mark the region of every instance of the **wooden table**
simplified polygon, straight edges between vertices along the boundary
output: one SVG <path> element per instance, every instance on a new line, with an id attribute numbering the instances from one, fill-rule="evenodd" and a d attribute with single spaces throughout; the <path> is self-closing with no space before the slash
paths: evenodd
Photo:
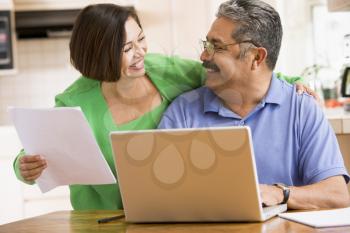
<path id="1" fill-rule="evenodd" d="M 312 228 L 276 217 L 263 223 L 221 223 L 175 224 L 128 224 L 123 219 L 121 220 L 103 224 L 98 224 L 96 219 L 108 217 L 120 214 L 120 211 L 60 211 L 33 218 L 7 224 L 0 226 L 0 233 L 18 233 L 22 232 L 29 233 L 63 233 L 67 232 L 76 233 L 111 232 L 117 233 L 121 232 L 132 233 L 156 233 L 160 232 L 175 233 L 195 232 L 196 233 L 230 232 L 269 233 L 286 233 L 301 232 L 305 233 L 314 232 L 350 232 L 350 227 L 343 227 L 319 229 Z"/>

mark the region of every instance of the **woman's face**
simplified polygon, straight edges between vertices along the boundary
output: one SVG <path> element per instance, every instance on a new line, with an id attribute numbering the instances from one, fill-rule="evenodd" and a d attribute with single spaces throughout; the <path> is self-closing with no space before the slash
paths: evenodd
<path id="1" fill-rule="evenodd" d="M 125 24 L 126 37 L 126 41 L 124 45 L 123 51 L 122 62 L 121 79 L 130 78 L 136 78 L 141 77 L 145 75 L 144 61 L 144 57 L 147 51 L 147 45 L 145 37 L 143 31 L 132 17 L 129 17 Z"/>

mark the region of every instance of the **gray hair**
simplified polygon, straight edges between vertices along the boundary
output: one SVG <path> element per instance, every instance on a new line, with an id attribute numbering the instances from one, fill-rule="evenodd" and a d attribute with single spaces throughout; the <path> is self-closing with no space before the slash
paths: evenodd
<path id="1" fill-rule="evenodd" d="M 263 47 L 267 50 L 268 54 L 266 60 L 268 67 L 272 70 L 274 69 L 277 61 L 280 49 L 283 32 L 280 18 L 275 9 L 268 4 L 259 0 L 230 0 L 221 4 L 216 17 L 225 17 L 232 20 L 233 22 L 238 23 L 237 29 L 232 34 L 232 38 L 239 42 L 239 41 L 250 40 L 254 42 L 253 44 Z M 242 50 L 241 56 L 247 52 L 248 48 Z"/>

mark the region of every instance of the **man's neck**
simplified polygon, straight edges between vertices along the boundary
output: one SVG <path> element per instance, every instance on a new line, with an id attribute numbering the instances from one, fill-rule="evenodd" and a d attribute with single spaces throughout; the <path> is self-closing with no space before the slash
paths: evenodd
<path id="1" fill-rule="evenodd" d="M 254 77 L 248 77 L 241 81 L 237 82 L 233 82 L 225 86 L 225 88 L 220 88 L 213 90 L 218 97 L 222 100 L 224 105 L 229 109 L 243 118 L 247 116 L 262 100 L 266 95 L 269 89 L 271 81 L 272 73 L 270 72 L 265 74 Z"/>

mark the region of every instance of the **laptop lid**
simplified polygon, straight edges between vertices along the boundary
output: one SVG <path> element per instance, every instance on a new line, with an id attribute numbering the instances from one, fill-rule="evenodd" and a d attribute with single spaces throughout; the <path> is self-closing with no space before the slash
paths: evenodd
<path id="1" fill-rule="evenodd" d="M 251 135 L 249 127 L 226 127 L 220 128 L 183 129 L 135 131 L 120 131 L 111 133 L 111 140 L 115 159 L 117 174 L 127 222 L 190 222 L 213 221 L 260 221 L 264 220 L 258 188 L 258 182 L 253 151 Z"/>

